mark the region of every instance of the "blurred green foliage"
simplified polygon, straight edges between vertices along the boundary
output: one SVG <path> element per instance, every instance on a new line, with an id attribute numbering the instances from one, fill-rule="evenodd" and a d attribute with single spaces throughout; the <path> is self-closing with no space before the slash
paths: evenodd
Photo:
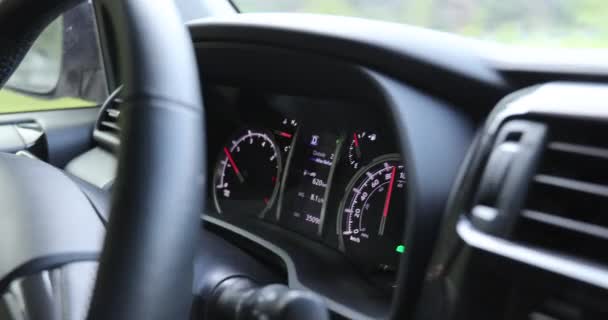
<path id="1" fill-rule="evenodd" d="M 7 113 L 11 113 L 26 112 L 76 108 L 93 107 L 97 106 L 97 103 L 93 101 L 87 101 L 82 99 L 70 97 L 52 98 L 42 98 L 21 94 L 9 89 L 3 88 L 5 89 L 0 90 L 0 114 Z"/>
<path id="2" fill-rule="evenodd" d="M 608 0 L 387 0 L 233 0 L 242 12 L 301 12 L 330 14 L 361 17 L 410 24 L 502 43 L 538 47 L 575 48 L 608 48 Z"/>

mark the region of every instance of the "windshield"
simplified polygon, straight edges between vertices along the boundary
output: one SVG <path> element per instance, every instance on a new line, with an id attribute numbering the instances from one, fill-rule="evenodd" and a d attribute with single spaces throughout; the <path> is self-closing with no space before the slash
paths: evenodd
<path id="1" fill-rule="evenodd" d="M 241 12 L 291 12 L 320 13 L 369 18 L 415 25 L 501 43 L 537 47 L 582 48 L 608 48 L 608 2 L 604 0 L 419 0 L 232 0 Z"/>

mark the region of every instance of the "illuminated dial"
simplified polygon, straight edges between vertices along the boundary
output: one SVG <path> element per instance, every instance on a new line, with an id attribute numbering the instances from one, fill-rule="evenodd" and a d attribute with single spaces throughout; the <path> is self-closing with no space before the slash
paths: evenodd
<path id="1" fill-rule="evenodd" d="M 337 230 L 341 241 L 341 247 L 352 261 L 371 274 L 378 276 L 381 282 L 391 283 L 398 265 L 400 254 L 403 250 L 402 243 L 405 213 L 406 177 L 405 169 L 398 155 L 389 155 L 378 158 L 369 165 L 359 171 L 348 185 L 346 197 L 341 204 Z"/>
<path id="2" fill-rule="evenodd" d="M 350 165 L 355 169 L 359 169 L 362 164 L 365 164 L 367 159 L 373 154 L 372 150 L 374 145 L 377 141 L 378 137 L 376 133 L 365 131 L 359 131 L 352 134 L 348 150 L 348 154 L 347 156 L 349 165 Z"/>
<path id="3" fill-rule="evenodd" d="M 271 207 L 278 192 L 279 177 L 282 169 L 281 154 L 271 134 L 262 130 L 245 130 L 239 134 L 227 145 L 222 148 L 216 168 L 214 179 L 214 201 L 218 213 L 262 215 Z"/>

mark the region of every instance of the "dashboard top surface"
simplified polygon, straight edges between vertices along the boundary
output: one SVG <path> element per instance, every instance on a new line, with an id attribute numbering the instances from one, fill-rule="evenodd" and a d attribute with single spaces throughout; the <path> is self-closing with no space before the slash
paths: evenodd
<path id="1" fill-rule="evenodd" d="M 319 42 L 309 41 L 313 37 L 325 37 L 331 39 L 336 49 L 342 47 L 344 51 L 336 50 L 332 53 L 336 56 L 363 55 L 367 52 L 354 52 L 348 51 L 349 42 L 364 44 L 370 49 L 382 50 L 406 58 L 410 57 L 461 75 L 473 79 L 499 86 L 502 82 L 500 76 L 491 69 L 484 66 L 483 61 L 471 50 L 472 40 L 449 34 L 411 26 L 353 18 L 306 14 L 242 14 L 229 18 L 215 18 L 196 20 L 188 23 L 194 40 L 222 40 L 263 41 L 273 42 L 309 50 L 322 49 L 315 45 Z M 246 35 L 234 31 L 239 29 L 247 29 Z M 281 37 L 280 32 L 290 35 Z M 374 63 L 381 63 L 379 59 Z"/>
<path id="2" fill-rule="evenodd" d="M 500 71 L 546 72 L 550 73 L 579 74 L 606 76 L 608 69 L 605 49 L 568 49 L 542 48 L 508 45 L 474 39 L 435 30 L 404 24 L 349 17 L 343 17 L 315 14 L 291 13 L 247 13 L 235 15 L 198 19 L 188 22 L 192 31 L 201 26 L 215 26 L 210 35 L 195 33 L 195 37 L 206 38 L 246 38 L 229 33 L 231 29 L 243 28 L 305 33 L 328 36 L 337 39 L 347 39 L 363 42 L 367 44 L 385 47 L 405 53 L 415 53 L 418 49 L 425 49 L 419 57 L 426 60 L 432 60 L 436 63 L 454 61 L 452 57 L 441 57 L 437 52 L 475 56 L 474 60 L 482 61 L 486 67 Z M 462 72 L 471 74 L 480 67 L 475 65 L 451 66 L 461 69 Z M 268 37 L 258 32 L 245 36 L 251 41 Z M 491 75 L 487 80 L 498 79 Z M 300 43 L 301 47 L 311 48 Z"/>

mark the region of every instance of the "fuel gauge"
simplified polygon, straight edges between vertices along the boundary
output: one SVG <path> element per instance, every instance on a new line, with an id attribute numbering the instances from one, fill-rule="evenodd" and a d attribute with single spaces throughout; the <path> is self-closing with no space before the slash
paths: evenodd
<path id="1" fill-rule="evenodd" d="M 349 146 L 348 151 L 348 161 L 349 165 L 355 169 L 359 169 L 363 164 L 364 166 L 369 158 L 370 160 L 377 155 L 373 152 L 378 138 L 377 134 L 372 132 L 366 131 L 360 131 L 358 132 L 353 132 Z"/>

